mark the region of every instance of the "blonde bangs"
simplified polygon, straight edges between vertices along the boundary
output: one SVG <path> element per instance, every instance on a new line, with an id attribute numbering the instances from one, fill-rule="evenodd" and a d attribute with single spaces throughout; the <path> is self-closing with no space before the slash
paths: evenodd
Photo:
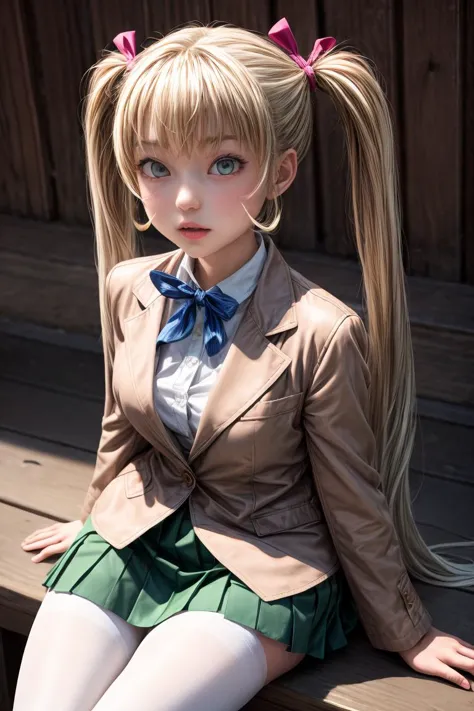
<path id="1" fill-rule="evenodd" d="M 276 141 L 270 112 L 260 87 L 244 66 L 220 48 L 194 48 L 171 55 L 168 51 L 162 53 L 166 56 L 156 58 L 156 52 L 147 57 L 145 51 L 129 82 L 125 82 L 117 108 L 114 129 L 114 148 L 120 169 L 132 192 L 136 192 L 136 153 L 138 148 L 146 153 L 143 142 L 154 142 L 162 149 L 189 156 L 196 150 L 207 144 L 210 149 L 219 147 L 225 136 L 233 136 L 253 153 L 261 170 L 261 178 L 255 190 L 267 181 Z"/>

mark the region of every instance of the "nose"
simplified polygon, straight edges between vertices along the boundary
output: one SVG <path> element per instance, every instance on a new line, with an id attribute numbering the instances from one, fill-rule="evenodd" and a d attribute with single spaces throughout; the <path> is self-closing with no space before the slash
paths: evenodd
<path id="1" fill-rule="evenodd" d="M 183 184 L 179 189 L 176 199 L 176 206 L 179 210 L 184 211 L 192 209 L 199 209 L 200 205 L 200 200 L 195 190 L 188 184 Z"/>

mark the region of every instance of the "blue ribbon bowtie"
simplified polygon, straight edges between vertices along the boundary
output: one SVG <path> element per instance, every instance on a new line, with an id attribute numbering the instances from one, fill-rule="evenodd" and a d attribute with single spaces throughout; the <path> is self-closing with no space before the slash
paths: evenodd
<path id="1" fill-rule="evenodd" d="M 229 320 L 235 313 L 239 305 L 238 301 L 223 292 L 217 285 L 206 291 L 187 284 L 171 274 L 157 270 L 150 271 L 150 277 L 155 287 L 166 297 L 173 299 L 183 299 L 185 303 L 168 321 L 157 337 L 157 343 L 168 343 L 181 340 L 189 336 L 194 327 L 196 319 L 196 306 L 205 310 L 204 323 L 204 345 L 209 356 L 216 355 L 225 345 L 227 341 L 227 336 L 222 320 Z"/>

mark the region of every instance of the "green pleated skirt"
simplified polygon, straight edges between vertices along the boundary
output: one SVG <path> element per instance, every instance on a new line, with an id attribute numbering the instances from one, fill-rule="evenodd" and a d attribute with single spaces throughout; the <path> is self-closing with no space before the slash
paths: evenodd
<path id="1" fill-rule="evenodd" d="M 330 652 L 346 646 L 347 636 L 359 622 L 356 607 L 341 569 L 321 583 L 303 592 L 266 603 L 217 560 L 194 533 L 187 499 L 176 511 L 123 549 L 115 549 L 96 532 L 89 517 L 69 548 L 50 569 L 42 585 L 60 592 L 70 592 L 88 599 L 112 611 L 134 626 L 150 628 L 183 610 L 202 610 L 220 612 L 228 619 L 255 629 L 265 635 L 288 645 L 288 650 L 322 659 Z"/>

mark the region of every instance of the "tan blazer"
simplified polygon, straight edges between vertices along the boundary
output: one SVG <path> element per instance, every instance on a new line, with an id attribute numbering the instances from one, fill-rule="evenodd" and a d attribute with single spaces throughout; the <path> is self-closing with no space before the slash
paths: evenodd
<path id="1" fill-rule="evenodd" d="M 124 261 L 113 267 L 107 278 L 107 292 L 113 316 L 114 354 L 112 366 L 106 368 L 105 408 L 95 470 L 82 508 L 83 522 L 91 511 L 93 525 L 102 537 L 119 550 L 168 516 L 188 498 L 195 533 L 216 558 L 266 602 L 299 593 L 323 581 L 342 565 L 371 644 L 382 649 L 401 651 L 413 646 L 431 626 L 431 620 L 407 575 L 377 472 L 372 466 L 376 442 L 368 422 L 368 396 L 367 335 L 362 319 L 342 302 L 289 267 L 271 239 L 266 235 L 267 261 L 207 403 L 188 459 L 154 410 L 152 396 L 157 333 L 167 320 L 167 301 L 152 284 L 148 273 L 155 268 L 174 274 L 184 254 L 181 250 Z"/>

